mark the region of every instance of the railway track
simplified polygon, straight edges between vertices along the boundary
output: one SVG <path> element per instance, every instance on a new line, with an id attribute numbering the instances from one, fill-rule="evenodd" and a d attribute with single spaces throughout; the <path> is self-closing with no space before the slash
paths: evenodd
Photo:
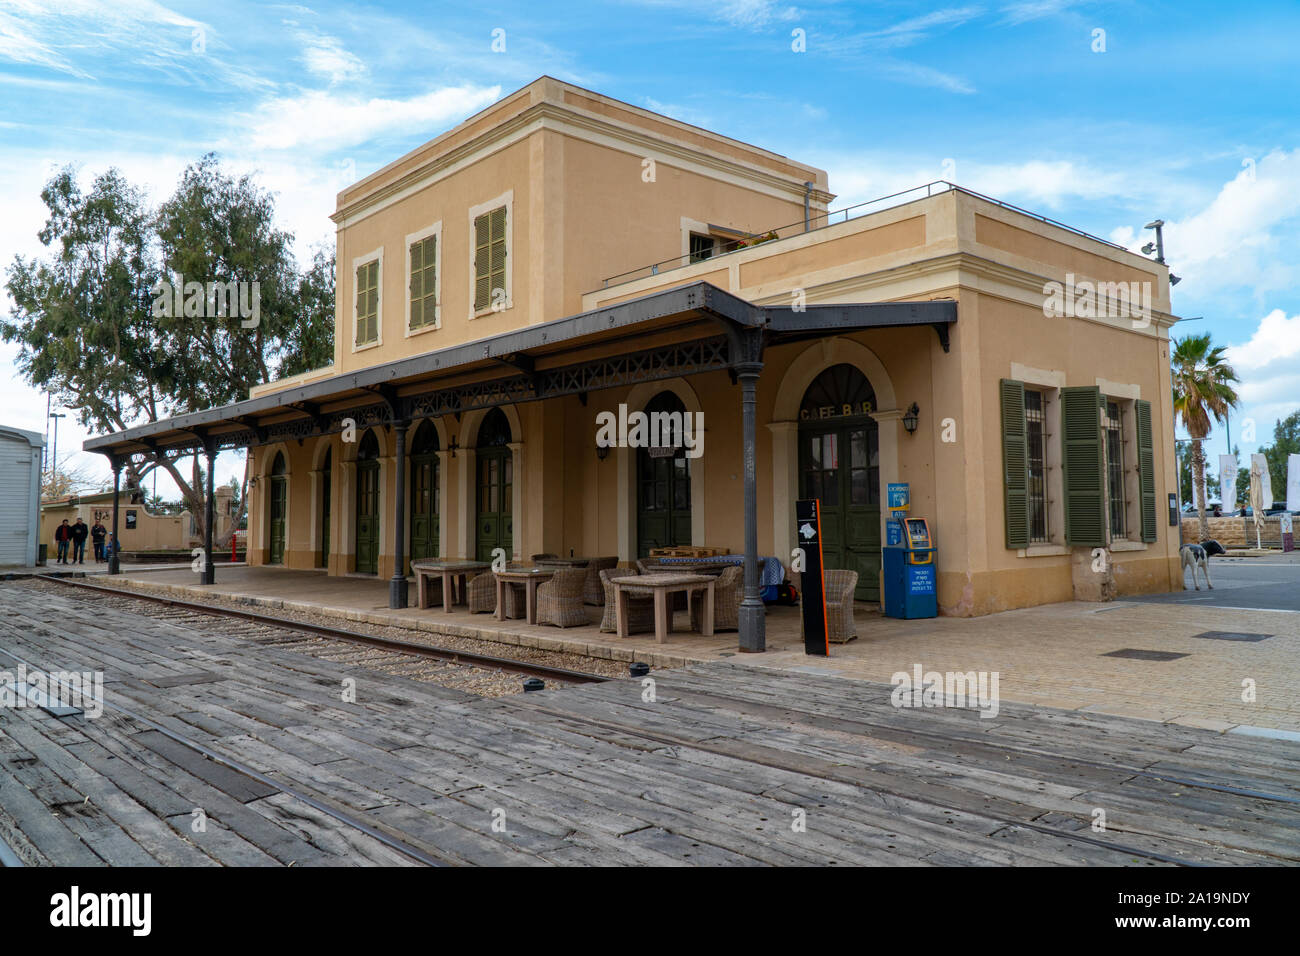
<path id="1" fill-rule="evenodd" d="M 830 783 L 856 786 L 944 811 L 982 817 L 1003 828 L 1032 832 L 1053 841 L 1107 850 L 1137 862 L 1183 866 L 1205 865 L 1120 834 L 1100 839 L 1087 831 L 1053 825 L 1056 821 L 1028 819 L 989 810 L 979 811 L 915 793 L 905 781 L 862 783 L 851 769 L 832 763 L 815 769 L 805 760 L 768 748 L 739 757 L 728 739 L 702 740 L 658 726 L 646 727 L 638 720 L 620 720 L 612 716 L 577 713 L 552 700 L 529 696 L 524 707 L 565 721 L 569 728 L 586 723 L 597 736 L 611 740 L 624 735 L 675 749 L 700 751 L 727 761 L 741 759 L 776 770 L 798 773 Z M 60 584 L 163 605 L 184 616 L 212 615 L 242 620 L 251 627 L 274 627 L 393 651 L 482 666 L 508 667 L 513 672 L 585 683 L 607 680 L 597 675 L 423 645 L 251 612 L 123 591 L 79 581 L 46 578 Z M 857 733 L 868 732 L 874 737 L 941 749 L 954 735 L 943 730 L 898 727 L 859 715 L 839 721 L 812 708 L 805 710 L 688 685 L 680 690 L 693 704 L 718 707 L 754 718 Z M 279 790 L 382 842 L 413 860 L 430 866 L 458 861 L 439 858 L 431 846 L 410 846 L 399 829 L 371 825 L 332 801 L 321 801 L 261 775 L 254 769 L 131 711 L 109 705 L 112 709 L 163 732 L 181 744 Z M 1071 765 L 1113 769 L 1165 784 L 1270 803 L 1297 806 L 1295 794 L 1236 786 L 1209 776 L 1071 756 Z M 996 755 L 1064 760 L 1066 756 L 1042 748 L 980 738 L 980 748 Z M 1270 862 L 1286 862 L 1291 859 L 1274 856 Z"/>
<path id="2" fill-rule="evenodd" d="M 180 613 L 176 623 L 194 622 L 204 616 L 215 616 L 238 620 L 260 627 L 270 627 L 378 650 L 489 670 L 502 671 L 565 684 L 582 684 L 604 682 L 612 678 L 588 672 L 414 642 L 225 606 L 193 602 L 90 583 L 86 581 L 48 575 L 35 575 L 33 579 L 113 596 L 165 606 Z"/>

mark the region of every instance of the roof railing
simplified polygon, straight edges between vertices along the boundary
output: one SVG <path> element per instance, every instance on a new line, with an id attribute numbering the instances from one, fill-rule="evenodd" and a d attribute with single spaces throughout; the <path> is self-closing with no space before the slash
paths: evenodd
<path id="1" fill-rule="evenodd" d="M 1129 251 L 1122 246 L 1064 223 L 943 180 L 939 180 L 838 209 L 812 213 L 805 219 L 736 239 L 729 239 L 718 243 L 710 254 L 704 256 L 688 253 L 653 263 L 603 279 L 602 288 L 607 288 L 703 262 L 708 262 L 768 242 L 781 240 L 843 223 L 855 218 L 903 205 L 949 191 L 958 191 L 1006 209 L 1122 251 Z"/>

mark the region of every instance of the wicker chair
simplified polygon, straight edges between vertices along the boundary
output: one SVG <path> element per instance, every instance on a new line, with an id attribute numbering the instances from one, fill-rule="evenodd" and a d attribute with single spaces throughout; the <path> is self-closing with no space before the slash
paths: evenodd
<path id="1" fill-rule="evenodd" d="M 742 564 L 725 568 L 714 585 L 714 630 L 738 630 L 739 608 L 744 595 L 743 575 L 744 571 Z M 702 628 L 704 594 L 700 591 L 697 598 L 691 604 L 692 627 L 699 632 Z"/>
<path id="2" fill-rule="evenodd" d="M 495 576 L 490 570 L 479 574 L 469 581 L 466 589 L 468 594 L 467 600 L 470 613 L 496 613 L 496 592 L 497 584 Z M 526 596 L 523 590 L 524 585 L 511 583 L 505 588 L 506 610 L 506 618 L 518 618 L 524 615 Z"/>
<path id="3" fill-rule="evenodd" d="M 859 577 L 858 572 L 847 570 L 825 570 L 824 575 L 824 583 L 828 636 L 829 641 L 835 643 L 847 643 L 857 637 L 854 621 L 854 595 Z"/>
<path id="4" fill-rule="evenodd" d="M 635 588 L 624 591 L 624 601 L 628 609 L 628 633 L 655 631 L 653 591 Z M 632 572 L 621 569 L 607 569 L 599 571 L 599 575 L 604 592 L 604 614 L 599 627 L 600 632 L 617 633 L 616 601 L 613 584 L 609 580 L 613 577 L 628 576 Z"/>
<path id="5" fill-rule="evenodd" d="M 605 592 L 600 576 L 600 571 L 617 568 L 618 556 L 600 557 L 592 559 L 586 570 L 586 577 L 584 583 L 584 604 L 602 607 L 605 603 Z"/>
<path id="6" fill-rule="evenodd" d="M 537 592 L 537 623 L 554 625 L 564 628 L 589 624 L 583 598 L 586 570 L 581 568 L 564 568 L 556 571 L 551 580 L 539 585 Z"/>

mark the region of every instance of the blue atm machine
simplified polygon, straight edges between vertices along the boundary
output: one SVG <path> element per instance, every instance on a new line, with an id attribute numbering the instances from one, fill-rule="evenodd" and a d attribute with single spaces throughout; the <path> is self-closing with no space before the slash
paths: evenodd
<path id="1" fill-rule="evenodd" d="M 910 516 L 910 487 L 905 483 L 890 483 L 887 488 L 890 517 L 887 526 L 886 546 L 882 550 L 882 571 L 881 580 L 884 599 L 884 614 L 889 617 L 911 619 L 937 616 L 936 550 L 927 519 Z"/>

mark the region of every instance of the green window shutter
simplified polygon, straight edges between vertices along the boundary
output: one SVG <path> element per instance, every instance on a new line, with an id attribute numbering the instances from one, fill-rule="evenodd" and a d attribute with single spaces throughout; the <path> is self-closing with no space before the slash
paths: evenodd
<path id="1" fill-rule="evenodd" d="M 378 290 L 379 268 L 378 261 L 361 265 L 356 272 L 357 291 L 356 304 L 356 331 L 355 336 L 357 344 L 364 344 L 378 340 Z"/>
<path id="2" fill-rule="evenodd" d="M 496 290 L 505 290 L 506 236 L 506 207 L 501 207 L 491 212 L 491 241 L 489 274 L 491 302 L 496 300 Z"/>
<path id="3" fill-rule="evenodd" d="M 1026 548 L 1029 543 L 1027 452 L 1024 382 L 1004 379 L 1000 382 L 1003 453 L 1003 473 L 1006 546 L 1010 549 Z"/>
<path id="4" fill-rule="evenodd" d="M 474 310 L 478 312 L 490 306 L 490 215 L 485 214 L 474 219 L 475 246 L 474 273 L 475 277 Z"/>
<path id="5" fill-rule="evenodd" d="M 437 283 L 438 279 L 436 272 L 437 258 L 437 236 L 427 238 L 424 243 L 424 269 L 423 292 L 425 298 L 424 319 L 426 324 L 433 324 L 436 320 Z"/>
<path id="6" fill-rule="evenodd" d="M 433 324 L 436 318 L 435 308 L 436 298 L 436 238 L 431 236 L 410 245 L 410 269 L 411 273 L 409 289 L 410 305 L 410 328 L 414 329 Z"/>
<path id="7" fill-rule="evenodd" d="M 1062 448 L 1066 543 L 1071 546 L 1106 547 L 1106 506 L 1104 488 L 1104 448 L 1100 417 L 1101 398 L 1099 388 L 1095 387 L 1067 387 L 1061 390 Z"/>
<path id="8" fill-rule="evenodd" d="M 365 341 L 364 335 L 366 310 L 366 282 L 367 266 L 363 265 L 356 270 L 356 318 L 355 341 L 359 344 Z"/>
<path id="9" fill-rule="evenodd" d="M 1157 538 L 1157 521 L 1156 500 L 1154 484 L 1154 463 L 1151 409 L 1150 401 L 1136 400 L 1135 405 L 1137 429 L 1137 443 L 1139 478 L 1141 538 L 1145 542 L 1155 542 Z"/>

